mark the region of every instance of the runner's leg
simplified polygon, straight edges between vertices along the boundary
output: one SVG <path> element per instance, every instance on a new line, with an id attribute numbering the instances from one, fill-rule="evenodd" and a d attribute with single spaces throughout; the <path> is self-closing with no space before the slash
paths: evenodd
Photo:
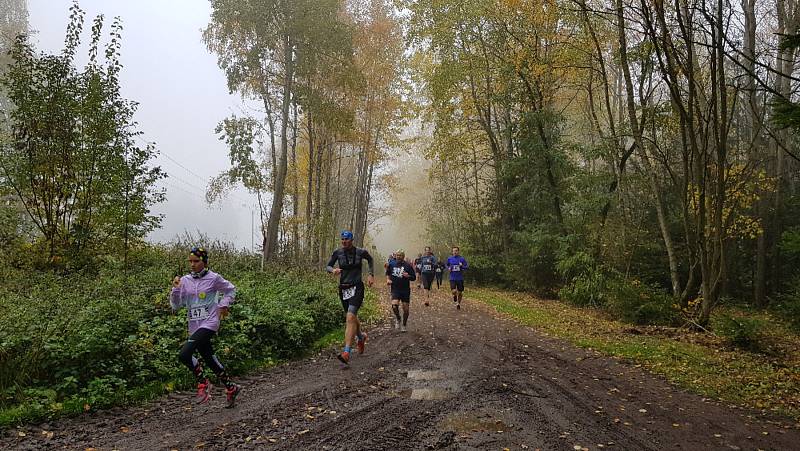
<path id="1" fill-rule="evenodd" d="M 400 301 L 397 299 L 392 299 L 392 309 L 395 319 L 395 328 L 398 329 L 401 321 L 400 310 Z"/>
<path id="2" fill-rule="evenodd" d="M 213 333 L 210 329 L 201 328 L 193 333 L 186 342 L 179 353 L 179 361 L 189 368 L 196 377 L 198 382 L 201 382 L 205 380 L 202 364 L 193 355 L 205 341 L 209 340 Z"/>
<path id="3" fill-rule="evenodd" d="M 206 365 L 213 371 L 218 378 L 220 382 L 224 384 L 228 388 L 234 384 L 230 379 L 224 367 L 214 353 L 213 349 L 212 338 L 214 334 L 213 332 L 208 334 L 208 338 L 199 343 L 197 348 Z"/>
<path id="4" fill-rule="evenodd" d="M 407 322 L 410 312 L 410 302 L 402 302 L 403 316 L 402 322 L 403 326 L 407 326 Z"/>

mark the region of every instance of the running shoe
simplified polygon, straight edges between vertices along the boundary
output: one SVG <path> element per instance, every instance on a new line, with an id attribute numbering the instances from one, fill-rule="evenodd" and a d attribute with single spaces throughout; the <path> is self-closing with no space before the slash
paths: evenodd
<path id="1" fill-rule="evenodd" d="M 457 303 L 456 306 L 457 310 L 460 310 L 461 308 L 461 307 L 460 303 Z"/>
<path id="2" fill-rule="evenodd" d="M 205 379 L 204 381 L 198 383 L 197 387 L 196 402 L 200 404 L 207 402 L 211 398 L 210 393 L 212 386 L 209 380 Z"/>
<path id="3" fill-rule="evenodd" d="M 407 330 L 406 325 L 402 325 L 401 328 L 401 332 L 407 332 Z"/>
<path id="4" fill-rule="evenodd" d="M 234 408 L 236 398 L 242 389 L 240 385 L 234 384 L 226 389 L 227 403 L 226 408 Z"/>
<path id="5" fill-rule="evenodd" d="M 357 340 L 356 346 L 358 354 L 363 354 L 365 351 L 365 344 L 368 338 L 366 333 L 362 332 L 362 338 Z"/>
<path id="6" fill-rule="evenodd" d="M 349 365 L 350 355 L 350 353 L 344 351 L 337 355 L 337 359 L 346 365 Z"/>
<path id="7" fill-rule="evenodd" d="M 394 318 L 394 328 L 395 330 L 399 330 L 400 326 L 400 321 L 396 318 Z"/>
<path id="8" fill-rule="evenodd" d="M 430 305 L 428 301 L 426 300 L 424 304 L 425 306 L 429 306 Z"/>

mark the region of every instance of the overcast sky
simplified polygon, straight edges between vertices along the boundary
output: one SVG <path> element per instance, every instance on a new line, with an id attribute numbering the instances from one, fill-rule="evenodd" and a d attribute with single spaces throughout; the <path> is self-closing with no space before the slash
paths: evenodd
<path id="1" fill-rule="evenodd" d="M 216 57 L 207 51 L 201 39 L 201 30 L 208 24 L 211 4 L 205 0 L 80 0 L 80 6 L 86 12 L 84 42 L 88 39 L 89 28 L 96 14 L 104 14 L 107 28 L 115 16 L 121 16 L 123 23 L 121 61 L 124 66 L 121 76 L 122 96 L 140 103 L 136 117 L 144 140 L 155 142 L 161 154 L 156 161 L 170 176 L 163 184 L 167 191 L 167 200 L 153 209 L 164 216 L 162 227 L 148 238 L 153 241 L 168 241 L 185 231 L 205 233 L 210 238 L 234 243 L 238 247 L 250 247 L 254 235 L 256 246 L 260 243 L 257 205 L 254 197 L 242 189 L 235 191 L 220 205 L 208 206 L 204 200 L 204 190 L 209 179 L 229 167 L 226 148 L 213 131 L 219 121 L 245 107 L 239 97 L 228 93 L 224 73 L 217 67 Z M 390 216 L 379 219 L 371 231 L 378 249 L 384 255 L 400 246 L 411 252 L 423 245 L 424 226 L 411 208 L 398 206 Z M 33 39 L 43 51 L 58 52 L 62 46 L 72 0 L 28 0 L 30 27 L 37 32 Z M 402 157 L 383 170 L 397 170 L 406 181 L 413 179 L 411 186 L 424 187 L 426 178 L 421 168 L 401 168 L 415 159 Z M 251 235 L 251 212 L 255 212 L 255 233 Z M 85 50 L 79 57 L 79 65 L 85 62 Z M 425 189 L 421 187 L 417 195 L 424 195 Z"/>
<path id="2" fill-rule="evenodd" d="M 121 76 L 122 95 L 140 103 L 136 117 L 144 140 L 155 142 L 161 154 L 156 161 L 170 176 L 163 184 L 167 191 L 167 201 L 155 207 L 155 212 L 164 214 L 163 227 L 149 237 L 155 241 L 167 241 L 186 230 L 194 232 L 201 231 L 210 237 L 234 243 L 239 247 L 251 247 L 251 208 L 257 208 L 253 197 L 242 189 L 227 198 L 223 205 L 208 206 L 204 200 L 204 190 L 208 179 L 229 167 L 226 146 L 214 135 L 214 128 L 220 120 L 243 107 L 239 98 L 228 93 L 224 73 L 216 66 L 216 57 L 208 52 L 201 40 L 201 29 L 207 25 L 210 12 L 209 2 L 204 0 L 80 0 L 80 6 L 86 13 L 84 41 L 88 39 L 90 24 L 96 15 L 105 14 L 107 28 L 115 15 L 123 19 L 121 62 L 124 66 Z M 62 48 L 71 0 L 28 0 L 30 27 L 37 32 L 33 39 L 43 51 L 56 52 Z"/>

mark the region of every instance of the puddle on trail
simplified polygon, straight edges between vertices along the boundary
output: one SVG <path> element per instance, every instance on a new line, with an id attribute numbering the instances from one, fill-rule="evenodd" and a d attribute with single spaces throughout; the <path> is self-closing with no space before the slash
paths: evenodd
<path id="1" fill-rule="evenodd" d="M 439 380 L 444 379 L 445 376 L 443 371 L 435 370 L 409 370 L 407 376 L 409 379 L 421 381 L 430 380 Z"/>
<path id="2" fill-rule="evenodd" d="M 452 395 L 446 390 L 434 388 L 422 388 L 420 389 L 414 389 L 410 391 L 410 399 L 419 400 L 441 400 L 449 398 Z"/>

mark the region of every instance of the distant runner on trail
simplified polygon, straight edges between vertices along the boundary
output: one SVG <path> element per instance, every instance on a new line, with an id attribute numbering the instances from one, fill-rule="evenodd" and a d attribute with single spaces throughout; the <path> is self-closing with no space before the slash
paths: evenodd
<path id="1" fill-rule="evenodd" d="M 208 269 L 208 253 L 203 247 L 192 247 L 188 258 L 191 268 L 191 273 L 182 277 L 176 276 L 173 281 L 173 285 L 170 296 L 170 304 L 174 311 L 186 305 L 188 319 L 189 337 L 179 353 L 179 361 L 186 365 L 196 377 L 198 386 L 196 399 L 199 404 L 210 400 L 211 383 L 204 373 L 202 364 L 193 355 L 195 350 L 199 351 L 205 365 L 209 366 L 226 388 L 227 408 L 233 408 L 241 387 L 230 380 L 224 367 L 213 352 L 212 339 L 219 329 L 220 320 L 226 318 L 230 306 L 235 300 L 235 287 L 220 275 Z"/>
<path id="2" fill-rule="evenodd" d="M 437 264 L 437 259 L 433 254 L 430 247 L 426 246 L 424 249 L 425 253 L 420 260 L 421 269 L 420 270 L 423 288 L 426 292 L 425 306 L 430 306 L 431 287 L 436 273 L 435 272 Z"/>
<path id="3" fill-rule="evenodd" d="M 422 254 L 418 254 L 418 256 L 414 261 L 414 266 L 417 278 L 417 289 L 421 288 L 421 266 Z"/>
<path id="4" fill-rule="evenodd" d="M 452 249 L 452 256 L 447 259 L 447 266 L 449 273 L 450 286 L 453 296 L 453 301 L 456 305 L 457 310 L 461 308 L 461 301 L 463 297 L 464 286 L 463 271 L 468 268 L 468 263 L 463 257 L 459 255 L 460 249 L 456 245 Z"/>
<path id="5" fill-rule="evenodd" d="M 362 332 L 357 313 L 363 302 L 365 289 L 362 279 L 362 260 L 368 261 L 369 273 L 367 284 L 371 287 L 374 283 L 374 264 L 373 259 L 366 249 L 356 248 L 353 244 L 353 233 L 349 231 L 344 231 L 340 234 L 342 247 L 334 251 L 326 267 L 327 272 L 336 275 L 340 275 L 339 294 L 346 316 L 345 344 L 343 352 L 336 356 L 343 364 L 349 364 L 352 341 L 356 338 L 356 345 L 359 355 L 364 353 L 367 334 Z M 333 267 L 338 263 L 338 268 Z"/>
<path id="6" fill-rule="evenodd" d="M 394 325 L 395 329 L 399 329 L 403 332 L 407 331 L 407 322 L 410 310 L 410 297 L 411 293 L 410 282 L 416 279 L 414 269 L 405 259 L 405 252 L 401 249 L 394 253 L 397 257 L 395 261 L 389 264 L 386 270 L 387 284 L 390 288 L 392 309 L 394 314 Z M 401 302 L 403 309 L 402 324 L 401 326 L 400 307 Z"/>
<path id="7" fill-rule="evenodd" d="M 440 289 L 442 282 L 444 272 L 446 268 L 445 262 L 443 258 L 440 258 L 437 262 L 436 266 L 435 275 L 437 286 L 437 290 Z"/>

